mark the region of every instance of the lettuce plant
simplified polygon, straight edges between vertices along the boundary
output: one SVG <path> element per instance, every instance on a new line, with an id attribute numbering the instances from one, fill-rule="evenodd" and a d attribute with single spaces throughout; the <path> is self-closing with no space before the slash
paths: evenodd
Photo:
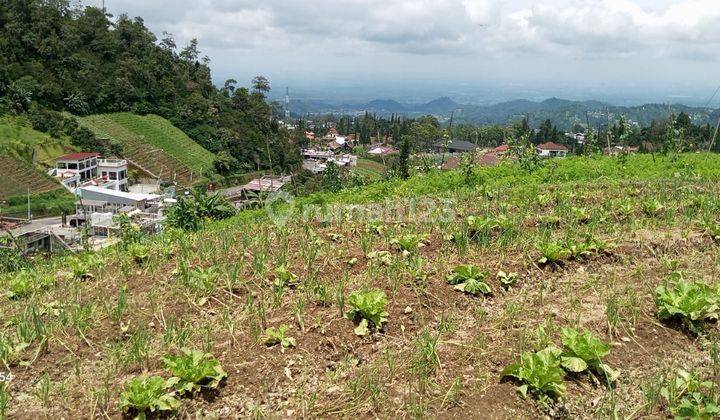
<path id="1" fill-rule="evenodd" d="M 546 402 L 550 399 L 553 400 L 564 396 L 566 392 L 566 388 L 563 381 L 564 373 L 563 369 L 560 367 L 562 351 L 555 347 L 551 346 L 537 352 L 526 352 L 521 355 L 519 363 L 509 365 L 502 372 L 502 377 L 506 376 L 514 378 L 522 383 L 517 389 L 520 394 L 525 397 L 530 393 L 542 402 Z"/>
<path id="2" fill-rule="evenodd" d="M 394 246 L 407 255 L 407 254 L 417 252 L 420 248 L 425 246 L 426 237 L 425 235 L 411 234 L 407 234 L 390 240 L 390 244 Z"/>
<path id="3" fill-rule="evenodd" d="M 561 328 L 561 340 L 565 349 L 561 357 L 561 363 L 562 367 L 571 372 L 579 373 L 590 369 L 596 373 L 604 375 L 610 382 L 614 382 L 618 378 L 620 373 L 601 361 L 602 359 L 610 353 L 611 346 L 592 333 L 586 330 L 581 333 L 577 330 L 573 328 Z"/>
<path id="4" fill-rule="evenodd" d="M 227 375 L 216 358 L 212 354 L 202 352 L 202 351 L 183 348 L 180 355 L 175 355 L 167 356 L 162 358 L 166 369 L 174 376 L 168 380 L 168 384 L 176 388 L 181 395 L 187 392 L 193 393 L 203 388 L 215 389 Z"/>
<path id="5" fill-rule="evenodd" d="M 380 290 L 375 289 L 373 290 L 353 292 L 349 297 L 348 302 L 351 308 L 348 312 L 347 317 L 353 320 L 360 320 L 358 325 L 355 329 L 355 334 L 362 336 L 368 334 L 370 326 L 377 330 L 381 329 L 383 323 L 387 321 L 389 314 L 385 309 L 387 302 L 386 294 Z"/>
<path id="6" fill-rule="evenodd" d="M 692 331 L 697 331 L 700 322 L 708 320 L 717 320 L 720 316 L 720 295 L 718 289 L 701 282 L 692 282 L 684 280 L 681 273 L 674 273 L 672 277 L 674 284 L 667 283 L 656 288 L 655 299 L 658 310 L 658 319 L 665 320 L 678 318 Z"/>
<path id="7" fill-rule="evenodd" d="M 496 276 L 500 283 L 503 288 L 507 290 L 508 289 L 517 283 L 518 278 L 518 274 L 515 272 L 505 273 L 507 272 L 500 270 Z"/>
<path id="8" fill-rule="evenodd" d="M 281 289 L 285 287 L 292 287 L 297 285 L 297 276 L 288 270 L 285 265 L 279 265 L 275 270 L 276 277 L 274 285 L 278 288 Z"/>
<path id="9" fill-rule="evenodd" d="M 295 338 L 286 335 L 289 330 L 289 326 L 285 324 L 281 324 L 278 328 L 271 327 L 266 329 L 263 341 L 266 345 L 271 346 L 277 344 L 281 344 L 281 348 L 284 349 L 292 347 L 296 347 L 296 342 Z"/>
<path id="10" fill-rule="evenodd" d="M 170 386 L 164 379 L 158 376 L 141 376 L 131 380 L 124 385 L 124 389 L 119 398 L 119 409 L 127 413 L 132 411 L 136 413 L 135 419 L 142 420 L 146 419 L 148 413 L 154 413 L 162 411 L 173 411 L 180 406 L 180 402 L 175 396 L 173 392 L 166 391 Z"/>
<path id="11" fill-rule="evenodd" d="M 561 244 L 554 242 L 546 242 L 538 245 L 538 248 L 541 254 L 541 258 L 537 261 L 541 264 L 548 264 L 552 263 L 556 264 L 560 264 L 571 256 L 572 251 Z"/>
<path id="12" fill-rule="evenodd" d="M 463 292 L 475 295 L 492 293 L 491 287 L 487 284 L 485 280 L 487 277 L 488 273 L 471 264 L 455 266 L 452 274 L 448 277 L 447 282 L 452 285 L 455 285 L 455 289 L 459 290 Z"/>

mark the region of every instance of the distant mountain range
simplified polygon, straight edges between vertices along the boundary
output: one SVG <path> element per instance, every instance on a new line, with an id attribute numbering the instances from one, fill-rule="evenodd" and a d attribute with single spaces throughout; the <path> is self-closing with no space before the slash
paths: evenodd
<path id="1" fill-rule="evenodd" d="M 392 114 L 415 116 L 431 114 L 436 116 L 442 121 L 446 121 L 454 111 L 455 121 L 485 124 L 506 124 L 528 116 L 531 126 L 536 126 L 548 118 L 561 129 L 568 130 L 576 124 L 585 125 L 587 121 L 593 126 L 602 126 L 615 121 L 622 115 L 630 122 L 648 126 L 653 120 L 666 118 L 672 113 L 678 114 L 682 112 L 686 112 L 697 125 L 715 121 L 720 115 L 717 111 L 707 108 L 692 107 L 684 105 L 650 104 L 629 107 L 612 105 L 597 101 L 576 101 L 552 98 L 539 102 L 524 100 L 517 100 L 485 106 L 460 104 L 447 97 L 442 97 L 426 103 L 418 104 L 405 104 L 389 99 L 378 99 L 365 103 L 349 103 L 336 105 L 321 101 L 309 100 L 293 100 L 290 104 L 290 111 L 297 116 L 311 114 L 325 114 L 329 113 L 355 115 L 367 112 L 385 116 Z"/>

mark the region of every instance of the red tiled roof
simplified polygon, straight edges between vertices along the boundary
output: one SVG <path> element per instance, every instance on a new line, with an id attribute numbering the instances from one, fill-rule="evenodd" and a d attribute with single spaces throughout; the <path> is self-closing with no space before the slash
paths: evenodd
<path id="1" fill-rule="evenodd" d="M 568 151 L 568 148 L 563 145 L 558 144 L 551 142 L 546 142 L 548 143 L 541 144 L 536 147 L 539 149 L 545 150 L 560 151 Z"/>
<path id="2" fill-rule="evenodd" d="M 508 150 L 508 146 L 506 143 L 495 148 L 495 151 L 498 152 L 504 152 Z"/>
<path id="3" fill-rule="evenodd" d="M 79 152 L 75 153 L 71 153 L 60 157 L 55 160 L 61 161 L 64 160 L 82 160 L 94 157 L 99 157 L 101 153 L 91 152 Z"/>

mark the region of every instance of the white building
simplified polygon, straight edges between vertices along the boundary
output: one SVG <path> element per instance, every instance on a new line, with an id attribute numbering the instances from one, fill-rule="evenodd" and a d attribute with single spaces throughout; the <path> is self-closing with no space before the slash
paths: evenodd
<path id="1" fill-rule="evenodd" d="M 552 142 L 548 142 L 536 146 L 536 151 L 538 156 L 543 157 L 565 157 L 569 151 L 567 147 L 563 145 L 557 144 Z"/>
<path id="2" fill-rule="evenodd" d="M 79 175 L 81 181 L 92 179 L 96 177 L 98 173 L 97 162 L 100 155 L 99 153 L 91 153 L 81 152 L 79 153 L 73 153 L 65 155 L 56 159 L 56 173 L 71 174 Z"/>
<path id="3" fill-rule="evenodd" d="M 98 159 L 98 174 L 104 181 L 108 181 L 108 185 L 104 186 L 107 188 L 127 192 L 128 188 L 127 161 L 123 159 Z"/>
<path id="4" fill-rule="evenodd" d="M 126 192 L 104 188 L 96 186 L 84 186 L 77 189 L 80 199 L 77 203 L 77 213 L 81 214 L 83 210 L 89 212 L 106 212 L 117 213 L 120 209 L 127 208 L 132 208 L 144 211 L 160 203 L 162 198 L 161 196 L 152 194 L 143 194 Z"/>

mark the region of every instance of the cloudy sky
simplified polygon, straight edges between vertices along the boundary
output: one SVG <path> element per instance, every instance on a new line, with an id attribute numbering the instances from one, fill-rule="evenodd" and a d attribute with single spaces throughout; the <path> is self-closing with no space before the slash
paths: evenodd
<path id="1" fill-rule="evenodd" d="M 660 92 L 660 96 L 708 98 L 720 82 L 720 0 L 287 0 L 105 0 L 109 13 L 142 16 L 151 30 L 158 35 L 165 31 L 173 34 L 179 46 L 196 37 L 203 53 L 209 57 L 217 82 L 232 77 L 244 82 L 256 74 L 268 75 L 275 83 L 317 92 L 350 86 L 376 94 L 375 90 L 401 86 L 441 91 L 446 89 L 457 94 L 470 87 L 489 89 L 493 86 L 565 96 L 590 87 L 622 93 Z M 100 0 L 85 0 L 86 5 L 100 4 Z"/>

